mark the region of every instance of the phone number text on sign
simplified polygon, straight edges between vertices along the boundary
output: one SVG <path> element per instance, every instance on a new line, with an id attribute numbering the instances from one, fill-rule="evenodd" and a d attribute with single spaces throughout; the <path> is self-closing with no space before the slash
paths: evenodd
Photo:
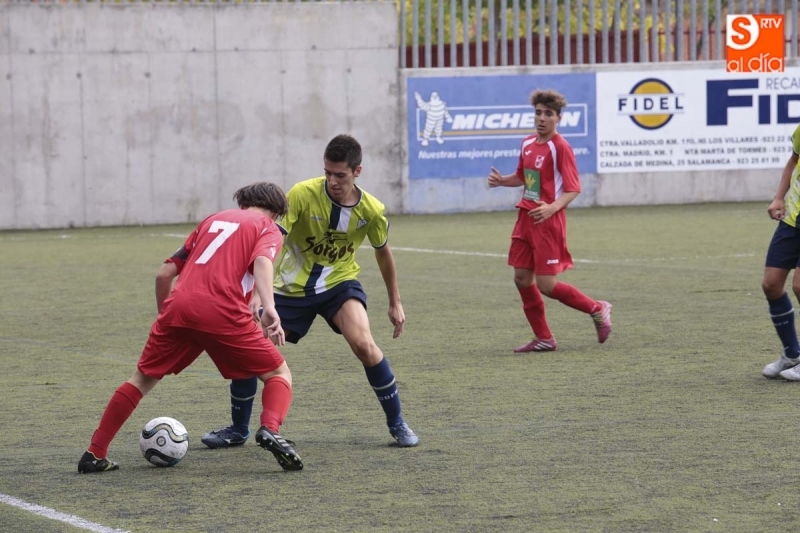
<path id="1" fill-rule="evenodd" d="M 733 136 L 717 137 L 690 137 L 659 139 L 634 139 L 604 140 L 599 142 L 598 159 L 599 172 L 612 172 L 630 169 L 647 171 L 654 170 L 718 169 L 723 168 L 766 168 L 783 166 L 791 148 L 791 139 L 783 135 L 737 137 Z"/>

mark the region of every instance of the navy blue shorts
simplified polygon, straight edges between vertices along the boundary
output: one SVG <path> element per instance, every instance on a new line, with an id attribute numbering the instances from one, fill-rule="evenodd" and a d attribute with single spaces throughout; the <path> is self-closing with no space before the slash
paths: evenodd
<path id="1" fill-rule="evenodd" d="M 281 323 L 285 333 L 287 342 L 296 343 L 306 335 L 317 315 L 322 316 L 334 332 L 342 334 L 332 321 L 333 317 L 347 300 L 355 299 L 361 302 L 366 310 L 367 296 L 359 282 L 355 280 L 349 280 L 341 283 L 329 290 L 317 295 L 298 297 L 289 297 L 278 294 L 274 295 L 276 309 L 281 319 Z"/>
<path id="2" fill-rule="evenodd" d="M 797 268 L 800 263 L 800 231 L 796 228 L 789 225 L 781 220 L 775 231 L 768 249 L 765 266 L 787 270 L 791 270 Z"/>

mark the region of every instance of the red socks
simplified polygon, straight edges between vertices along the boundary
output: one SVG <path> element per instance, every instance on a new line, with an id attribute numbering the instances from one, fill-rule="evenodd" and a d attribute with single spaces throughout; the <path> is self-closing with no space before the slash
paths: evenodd
<path id="1" fill-rule="evenodd" d="M 574 286 L 561 282 L 557 282 L 554 288 L 548 296 L 559 301 L 568 306 L 585 313 L 590 314 L 599 308 L 600 304 L 583 293 Z"/>
<path id="2" fill-rule="evenodd" d="M 115 392 L 109 401 L 103 414 L 98 428 L 93 434 L 88 451 L 99 459 L 105 458 L 109 445 L 122 426 L 138 405 L 143 396 L 137 387 L 125 381 Z"/>
<path id="3" fill-rule="evenodd" d="M 552 334 L 547 323 L 543 298 L 536 284 L 519 290 L 523 304 L 523 310 L 536 338 L 546 340 L 552 338 Z M 562 282 L 558 282 L 548 296 L 568 306 L 588 314 L 599 309 L 600 304 L 573 286 Z"/>
<path id="4" fill-rule="evenodd" d="M 523 304 L 523 311 L 537 339 L 546 340 L 553 338 L 546 319 L 544 300 L 538 288 L 535 284 L 519 290 Z"/>
<path id="5" fill-rule="evenodd" d="M 288 412 L 292 399 L 292 391 L 291 386 L 283 377 L 275 376 L 266 381 L 262 393 L 262 411 L 260 419 L 261 425 L 265 426 L 274 432 L 279 432 L 281 426 Z"/>
<path id="6" fill-rule="evenodd" d="M 113 394 L 104 411 L 99 425 L 92 437 L 88 451 L 99 459 L 105 458 L 110 443 L 138 405 L 143 396 L 140 390 L 126 381 Z M 266 382 L 262 394 L 262 400 L 263 410 L 261 416 L 261 424 L 266 426 L 271 430 L 277 432 L 286 416 L 292 399 L 291 385 L 284 379 L 280 377 L 273 377 Z"/>

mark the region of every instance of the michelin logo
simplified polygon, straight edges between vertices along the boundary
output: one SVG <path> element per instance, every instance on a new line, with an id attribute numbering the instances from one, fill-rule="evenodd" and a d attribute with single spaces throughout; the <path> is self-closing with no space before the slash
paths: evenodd
<path id="1" fill-rule="evenodd" d="M 448 106 L 437 92 L 432 92 L 428 101 L 425 101 L 419 93 L 414 94 L 417 105 L 416 114 L 416 137 L 422 146 L 428 146 L 432 137 L 439 145 L 447 141 L 470 141 L 488 139 L 521 139 L 535 132 L 535 113 L 531 105 L 462 106 L 458 107 Z M 584 103 L 568 104 L 562 111 L 562 117 L 559 126 L 559 133 L 565 137 L 581 137 L 588 136 L 588 104 Z"/>
<path id="2" fill-rule="evenodd" d="M 414 94 L 418 109 L 422 110 L 426 112 L 425 124 L 422 132 L 421 141 L 421 146 L 428 146 L 431 134 L 435 134 L 435 141 L 439 144 L 444 144 L 442 137 L 444 120 L 450 123 L 454 122 L 448 110 L 446 103 L 440 99 L 439 94 L 435 91 L 431 93 L 429 101 L 425 101 L 418 92 Z"/>

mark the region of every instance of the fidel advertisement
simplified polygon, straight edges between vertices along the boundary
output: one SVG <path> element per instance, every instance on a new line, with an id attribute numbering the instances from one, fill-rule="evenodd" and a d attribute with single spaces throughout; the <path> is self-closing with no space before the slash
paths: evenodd
<path id="1" fill-rule="evenodd" d="M 597 73 L 597 173 L 659 172 L 705 170 L 782 168 L 791 154 L 792 146 L 791 135 L 800 121 L 800 68 L 788 68 L 782 73 L 762 73 L 732 74 L 716 69 Z"/>

